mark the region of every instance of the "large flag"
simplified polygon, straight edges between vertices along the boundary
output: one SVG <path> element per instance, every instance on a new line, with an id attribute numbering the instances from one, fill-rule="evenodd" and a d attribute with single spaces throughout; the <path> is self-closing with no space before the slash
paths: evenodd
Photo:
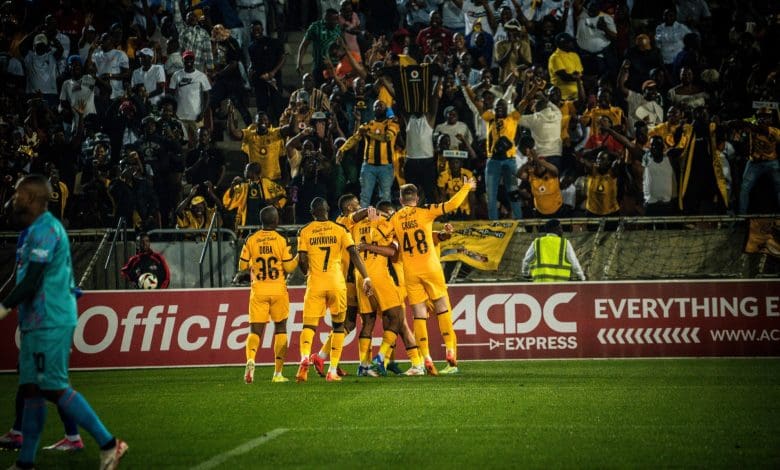
<path id="1" fill-rule="evenodd" d="M 497 270 L 506 249 L 520 221 L 504 221 L 498 222 L 475 224 L 471 222 L 452 222 L 454 231 L 450 239 L 442 242 L 440 246 L 441 261 L 461 261 L 480 270 Z"/>

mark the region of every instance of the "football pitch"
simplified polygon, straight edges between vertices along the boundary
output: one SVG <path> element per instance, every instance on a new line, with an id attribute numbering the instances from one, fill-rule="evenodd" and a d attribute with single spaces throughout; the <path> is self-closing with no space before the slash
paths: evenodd
<path id="1" fill-rule="evenodd" d="M 595 468 L 715 467 L 780 468 L 780 359 L 764 359 L 557 360 L 553 361 L 462 362 L 460 376 L 361 378 L 350 375 L 341 383 L 328 383 L 311 370 L 308 383 L 270 383 L 272 367 L 258 367 L 253 385 L 243 384 L 243 367 L 72 372 L 72 384 L 85 395 L 114 434 L 128 441 L 130 448 L 121 468 L 359 468 Z M 96 443 L 84 432 L 86 450 L 73 454 L 39 452 L 37 468 L 95 468 L 98 459 Z M 1 375 L 0 380 L 4 406 L 0 409 L 0 426 L 11 427 L 16 375 Z M 63 437 L 55 407 L 51 406 L 41 445 L 47 445 Z M 0 469 L 13 464 L 16 452 L 0 452 Z M 284 374 L 293 379 L 296 368 L 288 366 Z M 354 375 L 354 363 L 345 368 Z"/>

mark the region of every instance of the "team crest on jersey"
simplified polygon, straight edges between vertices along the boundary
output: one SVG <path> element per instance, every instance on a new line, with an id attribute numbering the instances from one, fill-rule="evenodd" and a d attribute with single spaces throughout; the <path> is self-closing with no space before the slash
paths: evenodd
<path id="1" fill-rule="evenodd" d="M 261 148 L 260 151 L 261 154 L 264 155 L 267 153 L 267 149 L 265 148 Z"/>
<path id="2" fill-rule="evenodd" d="M 250 191 L 250 196 L 253 197 L 253 198 L 258 196 L 258 190 L 256 188 L 252 188 Z"/>
<path id="3" fill-rule="evenodd" d="M 411 78 L 415 79 L 419 78 L 419 71 L 415 70 L 414 70 L 410 72 L 410 74 Z"/>

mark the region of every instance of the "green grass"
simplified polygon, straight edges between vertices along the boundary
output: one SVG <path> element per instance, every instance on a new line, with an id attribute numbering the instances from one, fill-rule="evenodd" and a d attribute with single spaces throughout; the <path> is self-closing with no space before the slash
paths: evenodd
<path id="1" fill-rule="evenodd" d="M 361 378 L 350 376 L 341 384 L 327 383 L 312 371 L 308 384 L 271 384 L 269 367 L 257 368 L 255 385 L 242 384 L 243 367 L 72 373 L 73 386 L 82 391 L 112 431 L 131 444 L 122 468 L 189 468 L 281 427 L 288 431 L 224 462 L 220 468 L 310 467 L 449 468 L 538 468 L 717 467 L 780 468 L 780 359 L 683 359 L 679 360 L 622 360 L 470 362 L 462 363 L 463 374 L 455 377 Z M 97 464 L 97 445 L 85 435 L 86 451 L 72 455 L 39 452 L 38 468 L 91 468 Z M 0 377 L 0 390 L 7 399 L 0 412 L 0 426 L 11 425 L 16 376 L 4 375 Z M 62 428 L 52 406 L 41 445 L 47 445 L 61 437 Z M 14 462 L 16 453 L 0 452 L 0 469 Z M 284 373 L 291 378 L 296 371 L 289 366 Z"/>

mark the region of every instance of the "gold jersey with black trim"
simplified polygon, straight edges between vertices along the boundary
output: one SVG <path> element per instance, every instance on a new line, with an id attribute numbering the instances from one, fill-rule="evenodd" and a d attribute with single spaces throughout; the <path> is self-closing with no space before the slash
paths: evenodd
<path id="1" fill-rule="evenodd" d="M 298 253 L 307 253 L 308 257 L 307 290 L 317 291 L 322 290 L 346 290 L 346 283 L 342 263 L 342 252 L 354 244 L 352 237 L 345 226 L 331 221 L 313 221 L 301 228 L 298 234 Z"/>
<path id="2" fill-rule="evenodd" d="M 398 122 L 394 119 L 386 119 L 381 121 L 373 120 L 361 125 L 355 132 L 339 149 L 340 152 L 345 152 L 355 147 L 362 139 L 363 145 L 363 161 L 372 165 L 384 165 L 393 163 L 394 149 L 396 138 L 400 130 Z M 359 132 L 362 128 L 363 133 Z"/>
<path id="3" fill-rule="evenodd" d="M 258 230 L 247 239 L 242 249 L 239 262 L 239 270 L 249 269 L 251 277 L 251 288 L 253 294 L 273 295 L 287 295 L 286 278 L 285 273 L 294 270 L 295 266 L 294 258 L 291 253 L 291 248 L 287 239 L 274 230 Z"/>

